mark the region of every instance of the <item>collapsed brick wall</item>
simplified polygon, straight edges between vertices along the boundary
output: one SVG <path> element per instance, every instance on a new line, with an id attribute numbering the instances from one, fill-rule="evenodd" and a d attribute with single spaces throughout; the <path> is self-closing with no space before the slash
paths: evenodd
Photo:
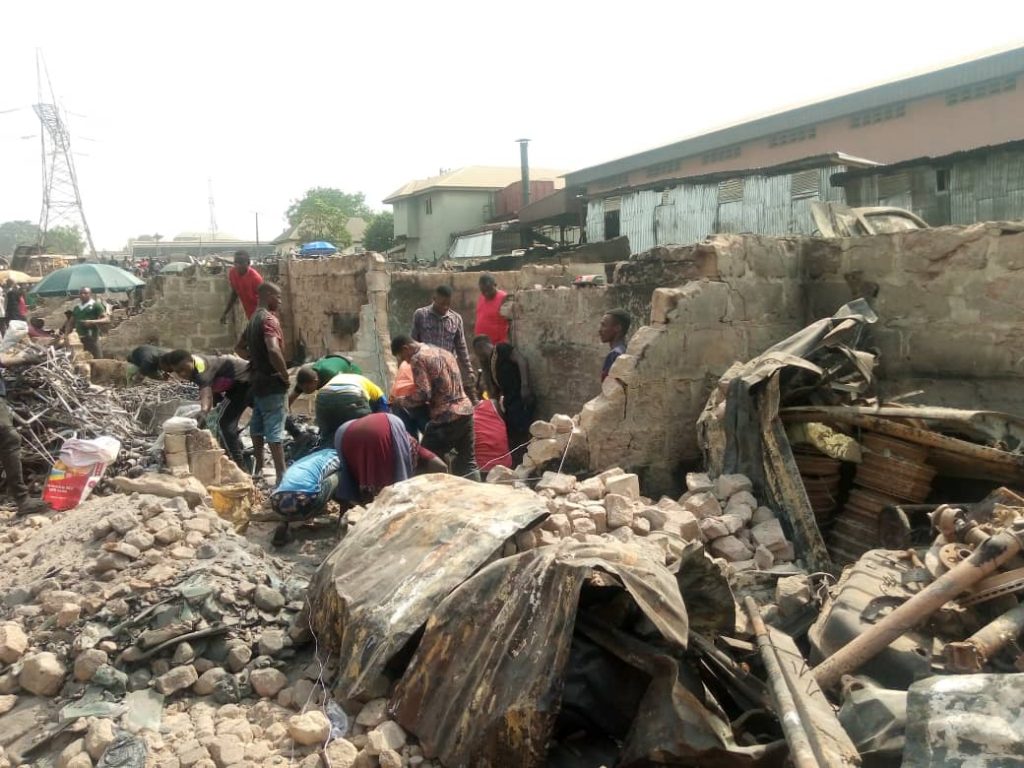
<path id="1" fill-rule="evenodd" d="M 638 329 L 629 341 L 627 354 L 618 358 L 599 395 L 585 404 L 580 414 L 580 425 L 588 435 L 591 469 L 621 465 L 639 473 L 648 493 L 677 492 L 684 468 L 697 464 L 701 458 L 694 425 L 715 381 L 734 362 L 752 357 L 802 327 L 803 306 L 799 264 L 802 245 L 799 240 L 725 235 L 691 247 L 661 249 L 640 258 L 617 276 L 629 281 L 656 269 L 667 269 L 683 285 L 654 289 L 649 324 Z"/>
<path id="2" fill-rule="evenodd" d="M 146 299 L 154 302 L 144 312 L 127 318 L 103 337 L 101 341 L 105 357 L 123 357 L 133 348 L 144 343 L 173 348 L 182 348 L 199 352 L 219 353 L 230 352 L 234 347 L 244 323 L 244 315 L 238 307 L 227 324 L 221 324 L 220 319 L 230 296 L 230 288 L 226 276 L 179 276 L 167 275 L 151 279 L 147 285 Z"/>

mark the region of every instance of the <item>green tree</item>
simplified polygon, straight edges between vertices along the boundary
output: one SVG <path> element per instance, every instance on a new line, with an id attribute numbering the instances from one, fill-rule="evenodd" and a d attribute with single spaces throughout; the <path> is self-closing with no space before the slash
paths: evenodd
<path id="1" fill-rule="evenodd" d="M 23 220 L 11 221 L 0 224 L 0 256 L 11 256 L 18 245 L 34 245 L 38 239 L 38 226 L 34 223 Z"/>
<path id="2" fill-rule="evenodd" d="M 359 217 L 369 220 L 373 215 L 365 202 L 365 195 L 360 192 L 350 194 L 334 188 L 317 187 L 308 190 L 302 198 L 294 201 L 287 211 L 286 216 L 291 227 L 298 227 L 298 234 L 304 241 L 326 240 L 338 247 L 343 248 L 351 244 L 351 236 L 346 226 L 350 218 Z"/>
<path id="3" fill-rule="evenodd" d="M 77 226 L 58 226 L 50 228 L 46 233 L 44 243 L 49 253 L 81 256 L 86 245 L 81 232 Z"/>
<path id="4" fill-rule="evenodd" d="M 394 221 L 393 212 L 385 211 L 373 214 L 364 233 L 363 244 L 367 250 L 384 253 L 393 246 L 395 241 L 394 232 Z"/>

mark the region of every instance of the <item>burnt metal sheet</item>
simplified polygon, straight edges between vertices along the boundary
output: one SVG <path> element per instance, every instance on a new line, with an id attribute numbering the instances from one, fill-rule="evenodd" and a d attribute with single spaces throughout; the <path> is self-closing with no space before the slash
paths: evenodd
<path id="1" fill-rule="evenodd" d="M 599 647 L 619 661 L 602 665 L 601 670 L 617 669 L 623 680 L 597 675 L 599 689 L 619 695 L 618 713 L 602 712 L 608 729 L 619 728 L 623 744 L 618 765 L 638 765 L 656 755 L 663 761 L 681 750 L 702 757 L 701 766 L 751 766 L 766 753 L 765 747 L 739 748 L 732 741 L 728 723 L 704 697 L 702 685 L 694 692 L 679 689 L 679 659 L 687 645 L 688 619 L 676 578 L 666 567 L 643 556 L 636 548 L 611 541 L 592 545 L 564 539 L 559 545 L 537 549 L 493 562 L 454 591 L 435 611 L 393 698 L 397 722 L 420 738 L 425 754 L 437 757 L 447 766 L 538 768 L 547 764 L 547 751 L 566 695 L 578 699 L 580 663 L 572 658 L 580 644 Z M 638 688 L 637 680 L 650 680 Z"/>
<path id="2" fill-rule="evenodd" d="M 973 765 L 988 768 L 1007 768 L 1024 765 L 1024 674 L 982 674 L 926 678 L 909 687 L 907 703 L 906 746 L 904 750 L 902 768 L 968 768 Z"/>
<path id="3" fill-rule="evenodd" d="M 509 537 L 548 514 L 542 498 L 528 492 L 436 474 L 414 478 L 386 489 L 316 571 L 310 585 L 307 600 L 311 628 L 320 643 L 340 658 L 338 693 L 345 698 L 356 698 L 366 693 L 387 665 L 420 628 L 441 601 L 497 553 Z"/>

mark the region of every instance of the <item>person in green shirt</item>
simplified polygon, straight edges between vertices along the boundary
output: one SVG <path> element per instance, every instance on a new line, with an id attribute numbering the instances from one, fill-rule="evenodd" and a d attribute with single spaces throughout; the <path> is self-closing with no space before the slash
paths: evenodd
<path id="1" fill-rule="evenodd" d="M 339 354 L 329 354 L 311 364 L 303 365 L 298 371 L 296 377 L 296 385 L 290 394 L 288 403 L 289 408 L 299 396 L 304 393 L 310 394 L 322 388 L 335 376 L 342 373 L 362 374 L 360 367 L 344 356 Z"/>
<path id="2" fill-rule="evenodd" d="M 100 333 L 100 327 L 109 324 L 110 318 L 108 311 L 103 302 L 93 297 L 91 289 L 84 286 L 79 293 L 80 302 L 71 309 L 75 330 L 78 334 L 83 346 L 94 358 L 98 359 L 102 357 L 99 341 Z"/>

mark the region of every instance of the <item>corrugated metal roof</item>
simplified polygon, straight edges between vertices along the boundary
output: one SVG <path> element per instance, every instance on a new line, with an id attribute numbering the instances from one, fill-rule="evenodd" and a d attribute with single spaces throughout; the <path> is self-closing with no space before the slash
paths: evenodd
<path id="1" fill-rule="evenodd" d="M 832 185 L 838 185 L 850 179 L 889 173 L 888 172 L 920 165 L 942 164 L 962 160 L 975 155 L 988 154 L 994 152 L 1024 149 L 1024 140 L 1017 140 L 1000 144 L 983 146 L 939 156 L 924 156 L 886 165 L 878 165 L 874 167 L 854 168 L 832 175 Z"/>
<path id="2" fill-rule="evenodd" d="M 521 169 L 517 167 L 467 166 L 437 176 L 410 181 L 382 201 L 387 204 L 403 198 L 423 193 L 435 189 L 454 189 L 499 190 L 521 179 Z M 530 168 L 530 176 L 532 180 L 554 181 L 556 189 L 564 187 L 564 171 L 536 168 Z"/>
<path id="3" fill-rule="evenodd" d="M 766 116 L 682 140 L 678 142 L 575 171 L 566 175 L 567 184 L 573 187 L 681 157 L 694 156 L 724 146 L 748 141 L 791 128 L 830 120 L 895 102 L 921 98 L 988 79 L 1024 72 L 1024 46 L 930 72 Z"/>

